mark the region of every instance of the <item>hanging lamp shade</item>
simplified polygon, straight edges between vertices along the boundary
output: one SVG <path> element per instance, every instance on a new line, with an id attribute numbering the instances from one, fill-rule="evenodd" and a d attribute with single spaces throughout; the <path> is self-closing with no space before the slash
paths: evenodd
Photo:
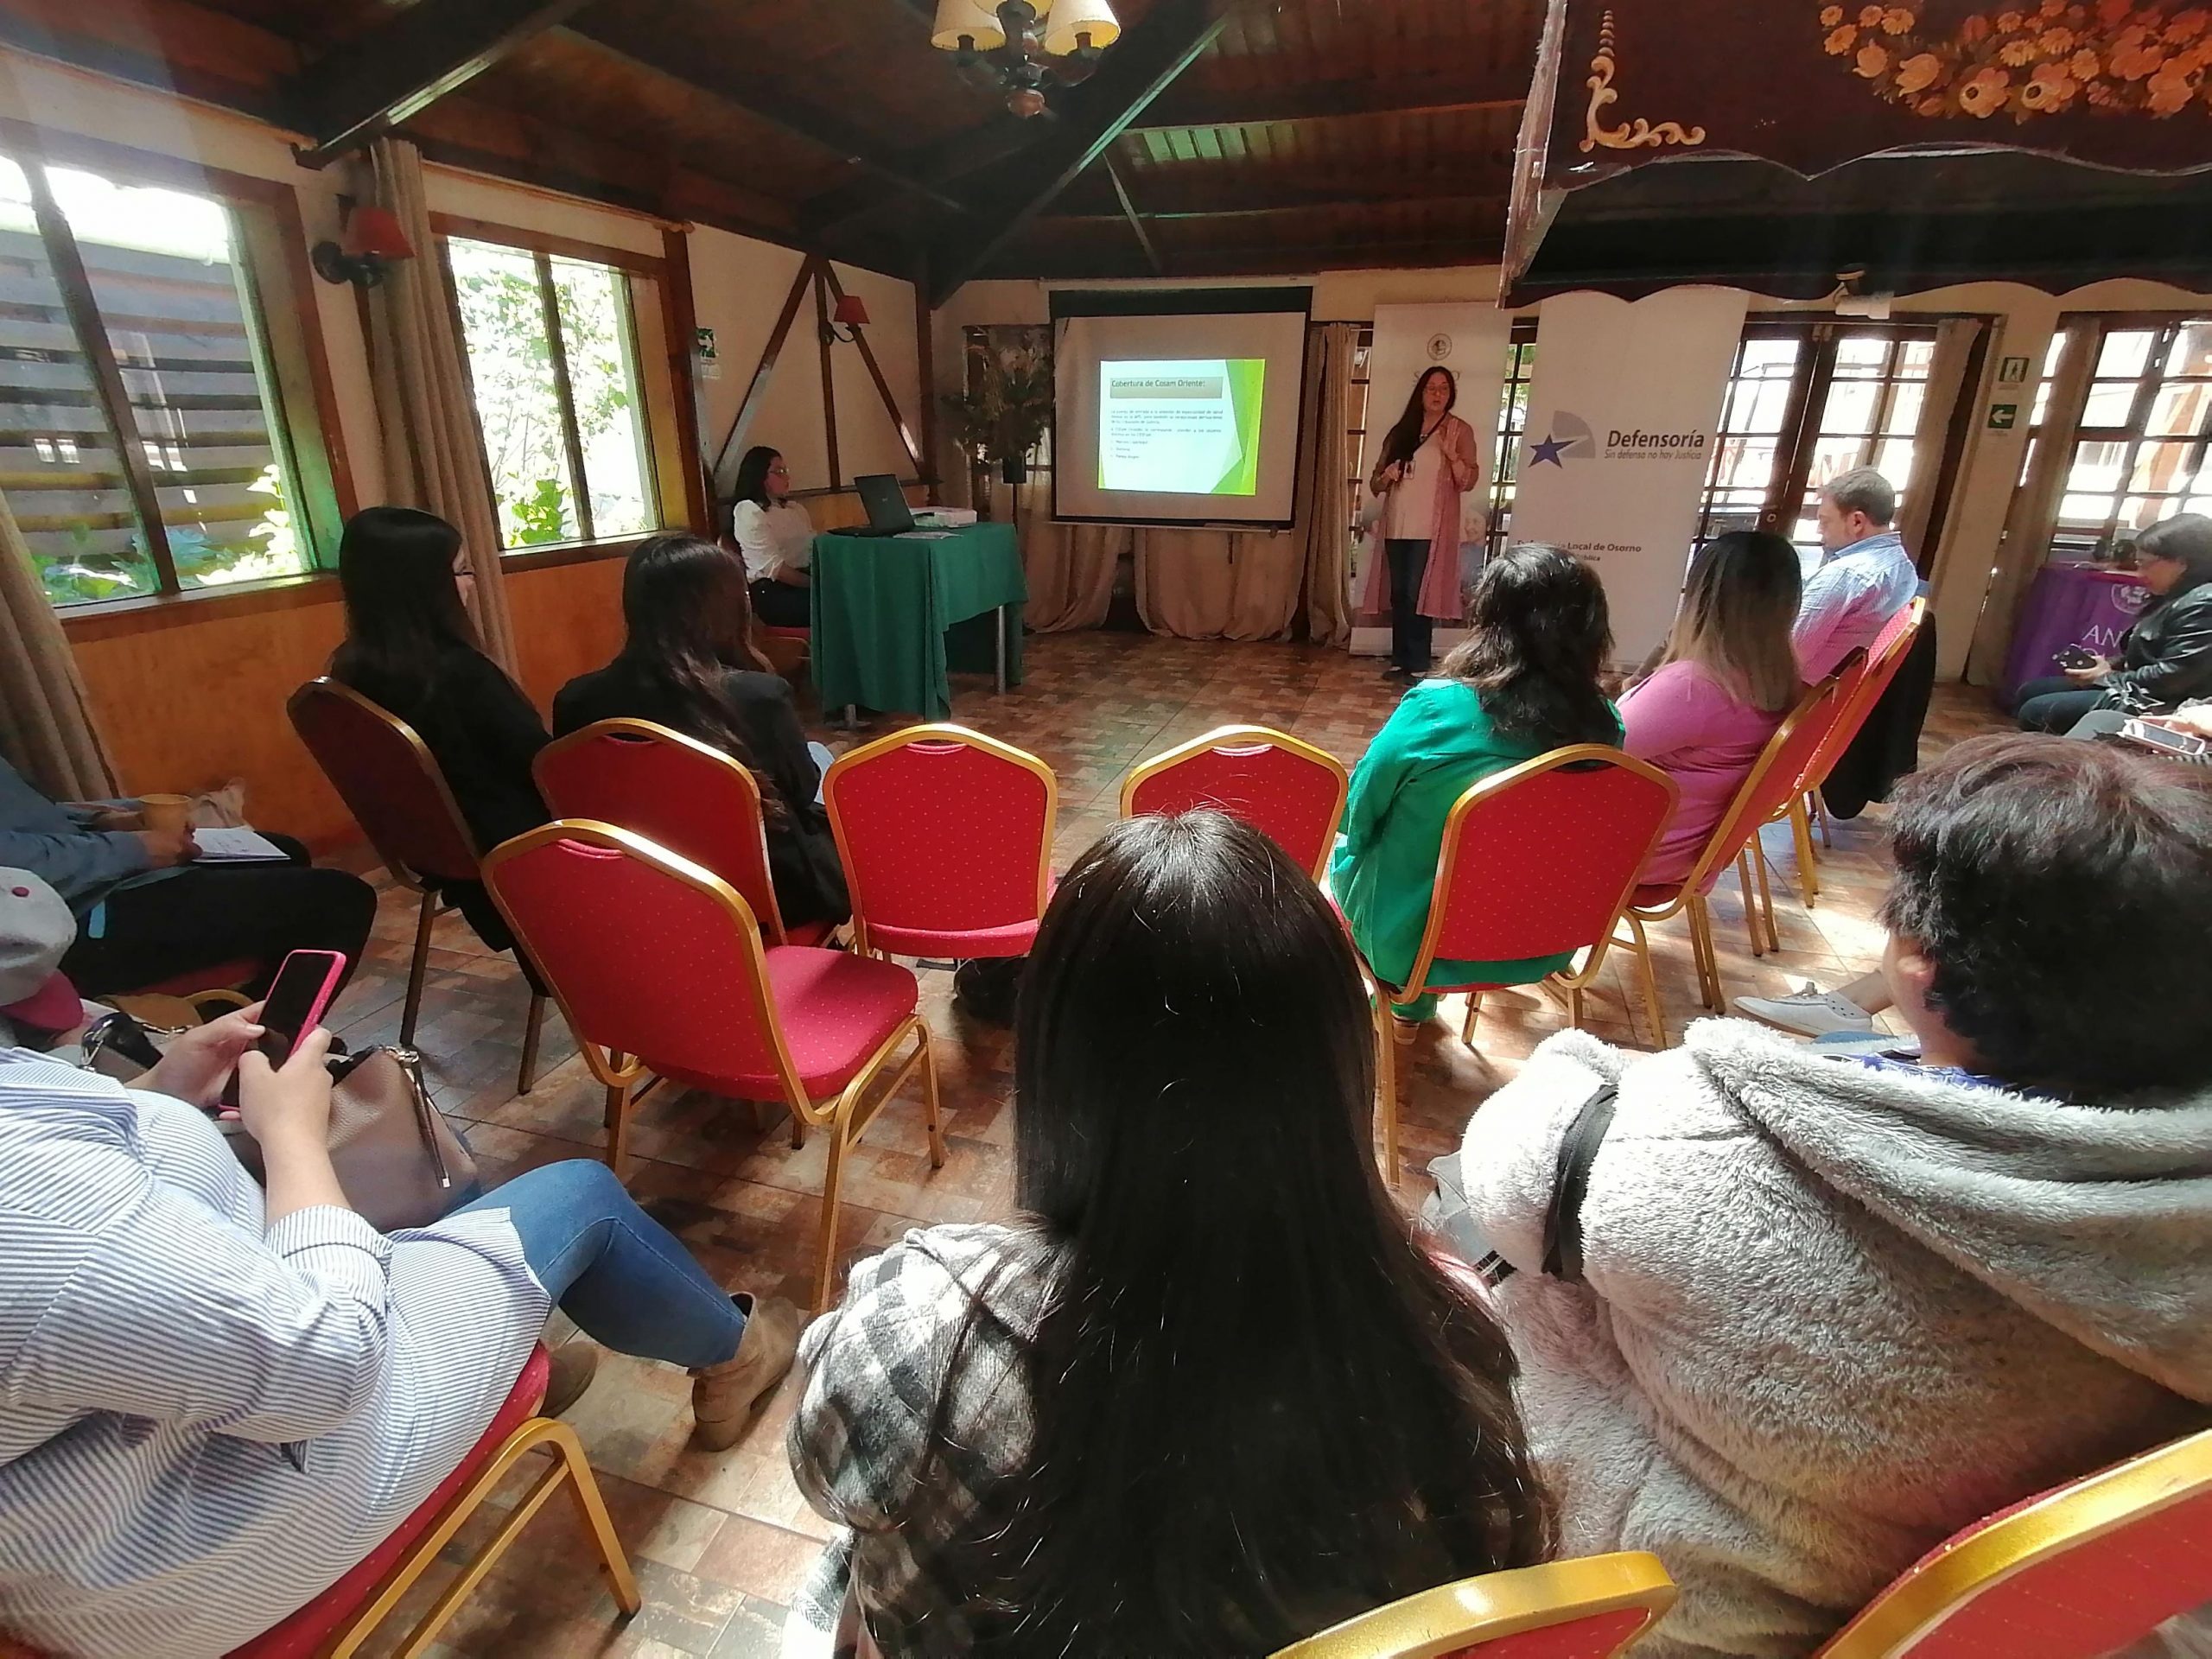
<path id="1" fill-rule="evenodd" d="M 949 51 L 960 50 L 964 40 L 970 50 L 992 52 L 1005 45 L 1005 34 L 994 8 L 983 0 L 938 0 L 931 40 L 934 48 Z"/>
<path id="2" fill-rule="evenodd" d="M 1077 52 L 1083 43 L 1082 37 L 1087 35 L 1090 47 L 1100 50 L 1114 43 L 1122 30 L 1107 0 L 1053 0 L 1052 9 L 1044 33 L 1044 44 L 1048 54 L 1063 56 Z"/>

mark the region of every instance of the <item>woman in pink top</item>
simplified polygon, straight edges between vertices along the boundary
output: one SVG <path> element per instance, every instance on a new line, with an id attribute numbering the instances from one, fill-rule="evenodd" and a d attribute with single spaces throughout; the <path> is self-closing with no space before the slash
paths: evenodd
<path id="1" fill-rule="evenodd" d="M 1624 750 L 1670 774 L 1681 789 L 1677 810 L 1645 873 L 1646 882 L 1675 882 L 1686 876 L 1770 738 L 1803 690 L 1791 634 L 1800 600 L 1801 574 L 1796 551 L 1785 538 L 1767 531 L 1723 534 L 1705 546 L 1693 564 L 1667 651 L 1658 669 L 1620 701 Z"/>

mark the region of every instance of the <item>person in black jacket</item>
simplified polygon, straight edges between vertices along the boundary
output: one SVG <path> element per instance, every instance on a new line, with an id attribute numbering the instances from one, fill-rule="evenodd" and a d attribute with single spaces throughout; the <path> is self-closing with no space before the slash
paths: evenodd
<path id="1" fill-rule="evenodd" d="M 471 578 L 457 529 L 434 514 L 405 506 L 383 505 L 363 509 L 347 523 L 340 547 L 339 572 L 346 614 L 346 637 L 331 659 L 331 676 L 411 726 L 435 759 L 481 854 L 550 818 L 531 773 L 531 761 L 550 740 L 537 711 L 512 679 L 484 653 L 463 600 L 461 584 Z M 512 950 L 512 936 L 480 882 L 448 883 L 442 891 L 492 950 Z"/>
<path id="2" fill-rule="evenodd" d="M 2183 513 L 2144 530 L 2135 543 L 2139 569 L 2152 601 L 2121 640 L 2119 663 L 2102 658 L 2060 676 L 2034 680 L 2022 687 L 2016 712 L 2023 729 L 2064 733 L 2092 712 L 2161 713 L 2212 691 L 2212 517 Z"/>
<path id="3" fill-rule="evenodd" d="M 818 770 L 798 721 L 791 689 L 781 677 L 749 668 L 751 610 L 744 564 L 734 553 L 688 533 L 670 533 L 650 538 L 630 554 L 621 595 L 627 634 L 623 649 L 607 667 L 572 679 L 554 699 L 554 728 L 561 736 L 605 718 L 631 718 L 653 721 L 717 748 L 750 769 L 760 790 L 771 877 L 785 926 L 817 921 L 842 922 L 850 914 L 849 899 L 825 810 L 817 803 Z"/>

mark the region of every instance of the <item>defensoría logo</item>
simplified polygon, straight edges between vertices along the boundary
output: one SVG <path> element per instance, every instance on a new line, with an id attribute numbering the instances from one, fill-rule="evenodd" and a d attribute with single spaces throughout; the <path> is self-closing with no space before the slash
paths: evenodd
<path id="1" fill-rule="evenodd" d="M 1554 412 L 1545 426 L 1545 435 L 1540 438 L 1532 426 L 1526 441 L 1526 463 L 1529 467 L 1548 464 L 1564 469 L 1567 461 L 1589 460 L 1595 456 L 1598 447 L 1594 433 L 1586 421 L 1572 413 L 1562 410 Z"/>

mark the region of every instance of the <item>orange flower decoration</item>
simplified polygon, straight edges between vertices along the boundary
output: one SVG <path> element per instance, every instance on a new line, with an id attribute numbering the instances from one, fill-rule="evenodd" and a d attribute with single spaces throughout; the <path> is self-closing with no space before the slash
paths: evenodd
<path id="1" fill-rule="evenodd" d="M 1976 44 L 1989 38 L 1992 33 L 1992 25 L 1986 17 L 1977 15 L 1966 18 L 1961 27 L 1960 38 L 1962 42 L 1968 45 Z"/>
<path id="2" fill-rule="evenodd" d="M 1839 5 L 1829 5 L 1820 13 L 1820 21 L 1822 27 L 1832 29 L 1842 23 L 1845 15 L 1843 8 Z"/>
<path id="3" fill-rule="evenodd" d="M 1834 30 L 1825 41 L 1825 49 L 1829 55 L 1841 55 L 1850 51 L 1857 42 L 1859 30 L 1855 26 L 1846 25 Z"/>
<path id="4" fill-rule="evenodd" d="M 2194 96 L 2198 80 L 2196 74 L 2169 67 L 2151 78 L 2147 85 L 2148 107 L 2153 115 L 2164 116 L 2175 113 L 2186 106 Z"/>
<path id="5" fill-rule="evenodd" d="M 2133 0 L 2099 0 L 2097 13 L 2100 23 L 2107 29 L 2116 28 L 2126 19 L 2133 10 Z"/>
<path id="6" fill-rule="evenodd" d="M 1996 21 L 1997 31 L 2003 34 L 2014 34 L 2024 28 L 2027 21 L 2024 14 L 2018 11 L 2009 11 L 1999 15 Z"/>
<path id="7" fill-rule="evenodd" d="M 1942 79 L 1943 72 L 1942 61 L 1935 54 L 1923 52 L 1899 64 L 1895 88 L 1901 96 L 1912 96 L 1934 86 Z"/>
<path id="8" fill-rule="evenodd" d="M 1885 34 L 1893 36 L 1904 35 L 1913 28 L 1916 19 L 1914 12 L 1901 7 L 1891 7 L 1884 15 L 1880 27 Z"/>
<path id="9" fill-rule="evenodd" d="M 1890 52 L 1879 43 L 1870 41 L 1860 49 L 1855 60 L 1855 72 L 1864 79 L 1878 79 L 1890 67 Z"/>
<path id="10" fill-rule="evenodd" d="M 2169 43 L 2184 43 L 2196 39 L 2212 27 L 2212 13 L 2200 8 L 2193 8 L 2177 14 L 2165 29 L 2164 38 Z"/>
<path id="11" fill-rule="evenodd" d="M 2023 109 L 2038 113 L 2052 113 L 2063 110 L 2073 102 L 2079 89 L 2077 82 L 2061 67 L 2054 64 L 2045 64 L 2038 67 L 2019 94 Z"/>
<path id="12" fill-rule="evenodd" d="M 2012 79 L 2002 69 L 1986 66 L 1969 78 L 1959 88 L 1959 103 L 1964 112 L 1977 118 L 1986 119 L 1999 111 L 2004 106 L 2012 91 Z"/>
<path id="13" fill-rule="evenodd" d="M 2037 47 L 2035 42 L 2025 38 L 2007 42 L 2000 50 L 1999 56 L 2004 64 L 2016 67 L 2024 67 L 2034 61 L 2037 56 Z"/>
<path id="14" fill-rule="evenodd" d="M 2159 48 L 2145 43 L 2126 43 L 2123 36 L 2123 42 L 2115 46 L 2109 58 L 2112 73 L 2122 79 L 2130 81 L 2141 80 L 2156 74 L 2165 67 L 2165 54 Z"/>
<path id="15" fill-rule="evenodd" d="M 1864 28 L 1874 28 L 1879 25 L 1885 14 L 1885 7 L 1878 3 L 1863 7 L 1858 16 L 1858 26 Z"/>
<path id="16" fill-rule="evenodd" d="M 2101 61 L 2095 51 L 2085 49 L 2075 53 L 2067 66 L 2069 73 L 2076 81 L 2086 82 L 2096 79 L 2101 73 L 2102 66 Z"/>
<path id="17" fill-rule="evenodd" d="M 2054 59 L 2065 57 L 2074 50 L 2078 39 L 2073 31 L 2063 27 L 2047 29 L 2036 42 L 2037 48 L 2044 56 Z"/>

